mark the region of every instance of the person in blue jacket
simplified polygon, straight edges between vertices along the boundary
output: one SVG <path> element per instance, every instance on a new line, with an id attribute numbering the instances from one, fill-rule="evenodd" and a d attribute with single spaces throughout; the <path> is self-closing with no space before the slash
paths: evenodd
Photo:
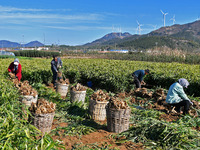
<path id="1" fill-rule="evenodd" d="M 183 115 L 188 114 L 189 108 L 189 107 L 194 104 L 190 101 L 190 100 L 185 93 L 183 88 L 187 88 L 189 86 L 189 82 L 186 79 L 182 78 L 180 79 L 176 82 L 171 85 L 168 91 L 167 97 L 166 98 L 166 102 L 171 105 L 175 107 L 175 111 L 178 113 L 180 113 L 181 107 L 185 108 L 183 110 Z"/>
<path id="2" fill-rule="evenodd" d="M 58 74 L 59 70 L 62 66 L 62 62 L 60 58 L 56 56 L 53 56 L 53 60 L 51 62 L 51 69 L 53 73 L 53 83 L 55 88 L 56 84 L 55 86 L 57 78 L 58 77 L 57 72 Z"/>
<path id="3" fill-rule="evenodd" d="M 148 74 L 149 74 L 150 70 L 149 72 L 149 69 L 145 69 L 147 70 L 136 70 L 135 73 L 134 71 L 132 75 L 134 79 L 134 82 L 136 86 L 136 88 L 141 88 L 141 84 L 143 84 L 144 86 L 145 82 L 143 81 L 143 77 Z"/>

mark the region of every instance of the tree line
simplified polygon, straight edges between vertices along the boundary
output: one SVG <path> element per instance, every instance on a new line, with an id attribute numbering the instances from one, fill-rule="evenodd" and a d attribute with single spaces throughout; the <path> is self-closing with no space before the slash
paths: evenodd
<path id="1" fill-rule="evenodd" d="M 14 52 L 15 56 L 31 57 L 52 57 L 54 55 L 58 56 L 61 54 L 59 52 L 45 51 L 30 50 L 18 50 L 20 51 L 16 51 Z"/>

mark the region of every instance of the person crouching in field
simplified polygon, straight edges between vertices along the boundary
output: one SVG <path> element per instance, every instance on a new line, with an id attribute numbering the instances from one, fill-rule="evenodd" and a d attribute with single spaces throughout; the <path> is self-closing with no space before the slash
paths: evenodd
<path id="1" fill-rule="evenodd" d="M 14 62 L 11 63 L 8 68 L 8 71 L 11 78 L 18 78 L 19 82 L 20 81 L 22 76 L 21 71 L 21 63 L 20 65 L 19 61 L 17 57 L 14 61 Z"/>
<path id="2" fill-rule="evenodd" d="M 175 107 L 175 111 L 179 114 L 182 106 L 184 108 L 183 112 L 184 116 L 186 114 L 188 114 L 189 108 L 189 107 L 194 104 L 190 101 L 190 100 L 185 93 L 183 88 L 185 87 L 186 89 L 189 85 L 189 83 L 186 79 L 182 78 L 180 79 L 176 82 L 171 85 L 168 91 L 167 97 L 166 100 L 167 103 Z"/>
<path id="3" fill-rule="evenodd" d="M 141 88 L 141 85 L 145 85 L 146 84 L 143 80 L 143 77 L 148 74 L 149 74 L 149 69 L 145 69 L 147 70 L 136 70 L 135 73 L 134 71 L 132 75 L 134 79 L 134 82 L 136 86 L 136 88 Z"/>
<path id="4" fill-rule="evenodd" d="M 58 75 L 59 70 L 62 66 L 62 62 L 60 58 L 56 56 L 53 56 L 53 60 L 51 62 L 51 69 L 53 73 L 53 82 L 55 88 L 56 86 L 56 82 Z"/>

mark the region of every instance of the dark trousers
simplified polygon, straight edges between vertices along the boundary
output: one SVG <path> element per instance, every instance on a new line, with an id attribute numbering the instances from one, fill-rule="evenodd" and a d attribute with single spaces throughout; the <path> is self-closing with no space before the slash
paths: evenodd
<path id="1" fill-rule="evenodd" d="M 57 74 L 58 73 L 53 71 L 53 82 L 54 86 L 56 86 Z"/>
<path id="2" fill-rule="evenodd" d="M 188 114 L 189 108 L 191 104 L 190 103 L 188 100 L 184 100 L 180 102 L 175 104 L 170 104 L 173 106 L 175 106 L 175 110 L 178 112 L 180 112 L 181 107 L 185 108 L 184 109 L 183 112 L 184 116 L 186 114 Z"/>
<path id="3" fill-rule="evenodd" d="M 139 80 L 135 75 L 134 77 L 134 83 L 136 86 L 136 88 L 141 88 L 141 84 Z"/>

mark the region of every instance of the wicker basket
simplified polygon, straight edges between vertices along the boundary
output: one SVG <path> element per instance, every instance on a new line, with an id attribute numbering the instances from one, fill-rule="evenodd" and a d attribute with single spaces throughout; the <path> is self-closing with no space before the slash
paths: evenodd
<path id="1" fill-rule="evenodd" d="M 117 110 L 118 109 L 113 109 L 106 107 L 107 124 L 107 127 L 110 132 L 120 133 L 129 129 L 129 120 L 131 111 L 130 108 Z"/>
<path id="2" fill-rule="evenodd" d="M 32 116 L 31 119 L 31 124 L 32 124 L 36 127 L 41 131 L 44 136 L 45 133 L 49 133 L 51 130 L 52 125 L 55 113 L 54 111 L 53 113 L 41 114 L 34 114 L 32 113 L 33 118 Z"/>
<path id="3" fill-rule="evenodd" d="M 71 97 L 70 98 L 71 102 L 78 101 L 78 102 L 82 101 L 84 103 L 85 102 L 86 92 L 87 91 L 78 91 L 70 90 L 70 93 Z"/>
<path id="4" fill-rule="evenodd" d="M 27 120 L 28 119 L 27 114 L 26 108 L 27 110 L 31 105 L 33 103 L 37 103 L 38 95 L 34 96 L 36 97 L 29 95 L 25 95 L 24 97 L 23 95 L 22 101 L 22 105 L 23 103 L 22 108 L 22 112 L 24 113 L 23 118 Z"/>
<path id="5" fill-rule="evenodd" d="M 104 121 L 106 118 L 106 106 L 108 103 L 108 101 L 104 101 L 104 102 L 92 100 L 90 99 L 89 107 L 89 111 L 92 117 L 92 119 L 100 121 Z"/>
<path id="6" fill-rule="evenodd" d="M 31 103 L 37 103 L 38 95 L 34 96 L 36 97 L 30 95 L 27 95 L 23 96 L 22 100 L 22 104 L 26 104 L 25 105 L 30 107 L 31 105 Z"/>
<path id="7" fill-rule="evenodd" d="M 61 96 L 65 97 L 67 94 L 69 85 L 67 84 L 56 83 L 56 92 L 60 93 Z"/>

